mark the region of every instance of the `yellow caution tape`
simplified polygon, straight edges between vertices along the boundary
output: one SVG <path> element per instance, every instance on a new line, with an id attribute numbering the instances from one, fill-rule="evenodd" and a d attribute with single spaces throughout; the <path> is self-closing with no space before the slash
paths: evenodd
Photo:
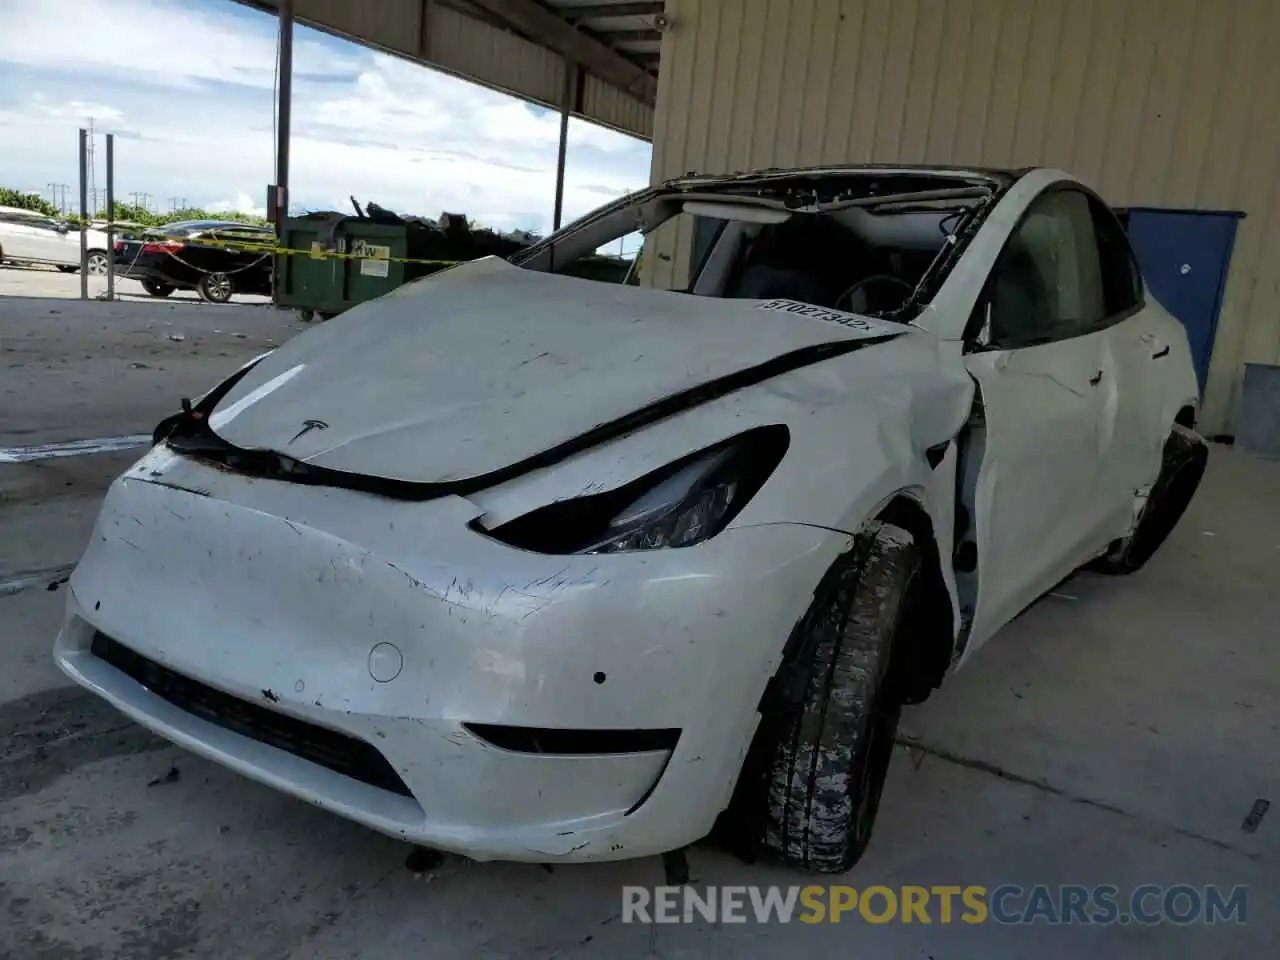
<path id="1" fill-rule="evenodd" d="M 375 251 L 388 248 L 383 245 L 376 245 L 361 237 L 352 238 L 357 248 L 355 252 L 345 252 L 328 249 L 318 242 L 313 242 L 308 250 L 289 248 L 277 243 L 262 243 L 249 238 L 227 240 L 203 237 L 188 241 L 175 237 L 170 239 L 196 246 L 230 248 L 241 252 L 280 255 L 304 256 L 319 260 L 341 259 L 348 260 L 372 260 L 390 263 L 400 263 L 447 267 L 456 265 L 465 261 L 384 256 Z M 72 226 L 91 223 L 78 218 L 59 218 Z M 144 238 L 134 238 L 135 242 L 162 242 L 167 238 L 160 236 Z M 104 232 L 113 231 L 115 224 L 93 228 Z M 222 229 L 226 233 L 235 233 L 234 226 Z"/>

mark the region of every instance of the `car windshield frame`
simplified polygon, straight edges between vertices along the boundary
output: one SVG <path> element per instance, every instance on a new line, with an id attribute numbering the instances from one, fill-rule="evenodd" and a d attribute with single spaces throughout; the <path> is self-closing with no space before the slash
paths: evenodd
<path id="1" fill-rule="evenodd" d="M 601 207 L 509 258 L 514 265 L 555 273 L 557 263 L 571 262 L 584 254 L 576 251 L 586 238 L 598 237 L 615 225 L 622 229 L 618 237 L 637 229 L 646 236 L 680 212 L 688 201 L 752 205 L 795 214 L 825 214 L 856 206 L 873 213 L 908 212 L 922 204 L 967 203 L 956 207 L 957 221 L 947 232 L 932 262 L 901 307 L 875 314 L 882 319 L 909 324 L 928 306 L 995 204 L 1026 171 L 967 168 L 853 166 L 763 171 L 751 174 L 680 178 L 630 194 Z M 692 293 L 697 281 L 692 276 L 689 289 L 677 292 Z"/>

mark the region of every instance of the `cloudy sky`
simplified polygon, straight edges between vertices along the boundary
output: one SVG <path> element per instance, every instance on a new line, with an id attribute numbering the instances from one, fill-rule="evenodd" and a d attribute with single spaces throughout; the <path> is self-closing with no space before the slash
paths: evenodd
<path id="1" fill-rule="evenodd" d="M 266 184 L 273 179 L 273 90 L 275 19 L 229 0 L 0 0 L 0 184 L 50 196 L 49 183 L 67 183 L 73 199 L 77 189 L 77 129 L 93 117 L 95 129 L 116 134 L 116 195 L 126 201 L 134 191 L 151 194 L 150 208 L 168 211 L 172 197 L 210 208 L 263 212 Z M 559 116 L 463 81 L 300 27 L 295 32 L 291 198 L 294 208 L 349 210 L 349 194 L 404 212 L 431 215 L 447 209 L 500 228 L 549 229 L 552 213 Z M 649 144 L 579 121 L 572 121 L 566 176 L 567 219 L 648 182 Z M 99 143 L 97 185 L 104 187 L 103 149 Z"/>

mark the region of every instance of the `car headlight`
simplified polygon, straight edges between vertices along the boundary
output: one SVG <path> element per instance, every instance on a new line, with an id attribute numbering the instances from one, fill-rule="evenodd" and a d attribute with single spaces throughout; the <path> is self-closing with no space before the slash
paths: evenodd
<path id="1" fill-rule="evenodd" d="M 554 503 L 492 529 L 481 532 L 510 545 L 543 554 L 595 554 L 691 546 L 717 534 L 739 513 L 780 462 L 790 441 L 787 429 L 780 425 L 758 428 L 694 454 L 614 490 Z"/>

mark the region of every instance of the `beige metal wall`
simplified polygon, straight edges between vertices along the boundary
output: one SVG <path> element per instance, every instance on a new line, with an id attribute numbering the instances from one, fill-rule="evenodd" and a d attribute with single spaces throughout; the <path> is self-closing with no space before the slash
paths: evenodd
<path id="1" fill-rule="evenodd" d="M 563 58 L 545 48 L 429 0 L 294 0 L 296 21 L 434 67 L 499 90 L 558 109 L 563 95 Z M 652 135 L 653 109 L 619 89 L 589 75 L 584 85 L 582 117 L 647 140 Z M 274 0 L 265 0 L 274 9 Z"/>
<path id="2" fill-rule="evenodd" d="M 1206 392 L 1203 424 L 1210 433 L 1226 430 L 1244 361 L 1280 363 L 1280 25 L 1280 0 L 666 0 L 673 27 L 664 37 L 654 138 L 653 177 L 801 164 L 885 161 L 1059 167 L 1087 179 L 1113 204 L 1243 211 Z"/>

